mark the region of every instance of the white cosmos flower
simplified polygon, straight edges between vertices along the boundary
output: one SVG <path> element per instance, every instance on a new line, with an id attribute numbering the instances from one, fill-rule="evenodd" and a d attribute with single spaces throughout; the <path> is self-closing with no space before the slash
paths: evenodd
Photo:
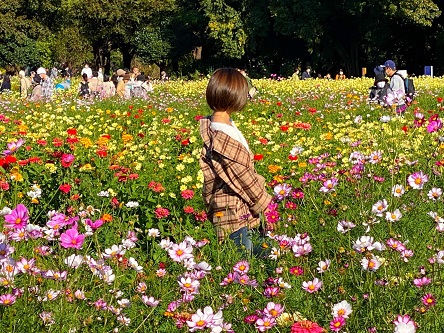
<path id="1" fill-rule="evenodd" d="M 386 216 L 385 217 L 387 221 L 391 222 L 395 222 L 400 220 L 402 216 L 402 215 L 399 209 L 394 210 L 396 211 L 390 212 L 386 212 Z"/>

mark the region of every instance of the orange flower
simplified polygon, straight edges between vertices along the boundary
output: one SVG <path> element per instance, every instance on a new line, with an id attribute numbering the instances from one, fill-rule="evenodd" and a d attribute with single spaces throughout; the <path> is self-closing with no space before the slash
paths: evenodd
<path id="1" fill-rule="evenodd" d="M 110 214 L 105 213 L 101 218 L 104 222 L 111 222 L 113 218 L 112 217 Z"/>

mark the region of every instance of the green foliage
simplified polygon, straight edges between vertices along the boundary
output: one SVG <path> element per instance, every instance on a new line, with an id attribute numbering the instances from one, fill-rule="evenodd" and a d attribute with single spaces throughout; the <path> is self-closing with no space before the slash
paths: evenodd
<path id="1" fill-rule="evenodd" d="M 247 40 L 247 35 L 242 18 L 243 10 L 236 9 L 226 4 L 224 0 L 215 1 L 207 0 L 202 2 L 204 11 L 209 20 L 208 24 L 209 36 L 214 39 L 220 51 L 219 52 L 228 58 L 236 58 L 240 59 L 245 53 L 245 48 Z"/>
<path id="2" fill-rule="evenodd" d="M 147 27 L 140 30 L 136 32 L 135 37 L 135 42 L 137 46 L 137 53 L 142 59 L 148 63 L 159 63 L 164 61 L 168 59 L 169 54 L 171 50 L 171 45 L 162 34 L 162 31 L 158 28 Z"/>

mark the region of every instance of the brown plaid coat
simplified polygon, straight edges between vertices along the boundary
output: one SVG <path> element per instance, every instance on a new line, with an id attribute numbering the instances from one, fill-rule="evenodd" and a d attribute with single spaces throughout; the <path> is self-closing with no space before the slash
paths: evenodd
<path id="1" fill-rule="evenodd" d="M 203 198 L 208 211 L 208 217 L 212 221 L 220 240 L 243 227 L 255 227 L 259 225 L 259 213 L 266 209 L 272 198 L 265 190 L 265 179 L 256 172 L 253 165 L 253 154 L 244 147 L 241 143 L 222 132 L 212 130 L 210 126 L 210 117 L 200 119 L 200 133 L 204 142 L 199 163 L 204 175 Z"/>

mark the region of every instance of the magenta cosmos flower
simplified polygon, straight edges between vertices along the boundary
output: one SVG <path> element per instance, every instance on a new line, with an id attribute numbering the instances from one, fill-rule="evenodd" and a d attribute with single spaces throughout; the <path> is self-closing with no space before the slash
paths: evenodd
<path id="1" fill-rule="evenodd" d="M 12 210 L 10 214 L 5 215 L 5 222 L 4 227 L 7 228 L 20 229 L 25 228 L 29 219 L 29 213 L 27 207 L 22 204 L 18 204 L 14 210 Z"/>
<path id="2" fill-rule="evenodd" d="M 339 332 L 345 324 L 346 322 L 344 318 L 345 317 L 335 317 L 330 323 L 330 329 L 334 332 Z"/>
<path id="3" fill-rule="evenodd" d="M 428 293 L 424 295 L 421 300 L 423 304 L 430 307 L 436 304 L 436 299 L 432 294 Z"/>
<path id="4" fill-rule="evenodd" d="M 84 241 L 85 236 L 83 234 L 79 234 L 77 230 L 77 229 L 72 228 L 70 229 L 69 229 L 65 232 L 61 234 L 60 238 L 61 244 L 62 247 L 66 248 L 70 248 L 81 249 L 82 246 Z"/>

